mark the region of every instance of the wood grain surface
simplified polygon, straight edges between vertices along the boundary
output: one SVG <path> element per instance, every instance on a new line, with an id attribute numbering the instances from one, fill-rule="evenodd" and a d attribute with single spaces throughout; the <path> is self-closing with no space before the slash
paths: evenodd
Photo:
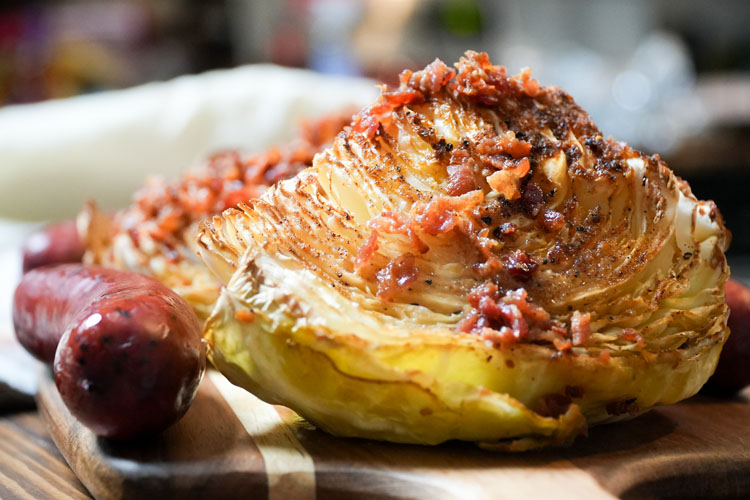
<path id="1" fill-rule="evenodd" d="M 434 447 L 404 445 L 333 437 L 307 425 L 286 408 L 266 405 L 247 393 L 248 402 L 234 400 L 215 376 L 206 377 L 194 405 L 183 419 L 159 437 L 137 442 L 117 443 L 99 439 L 73 419 L 63 405 L 49 376 L 40 381 L 39 405 L 57 445 L 86 488 L 97 498 L 213 498 L 423 498 L 427 499 L 468 498 L 750 498 L 750 389 L 731 401 L 700 396 L 670 407 L 660 408 L 629 422 L 594 428 L 588 438 L 578 440 L 571 448 L 516 454 L 485 452 L 470 444 L 454 442 Z M 304 458 L 309 456 L 314 470 L 308 470 Z M 253 415 L 241 414 L 255 407 Z M 287 462 L 282 458 L 299 456 Z M 267 407 L 258 411 L 257 403 Z"/>
<path id="2" fill-rule="evenodd" d="M 67 464 L 49 435 L 46 424 L 35 410 L 25 412 L 0 414 L 0 498 L 4 500 L 78 500 L 91 498 L 84 487 Z"/>

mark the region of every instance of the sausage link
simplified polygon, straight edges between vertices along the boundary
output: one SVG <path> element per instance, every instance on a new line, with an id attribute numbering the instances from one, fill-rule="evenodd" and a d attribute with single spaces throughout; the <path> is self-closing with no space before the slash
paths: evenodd
<path id="1" fill-rule="evenodd" d="M 50 265 L 66 263 L 78 263 L 82 261 L 85 250 L 85 246 L 78 233 L 75 221 L 70 220 L 51 224 L 30 235 L 25 242 L 22 249 L 23 262 L 23 273 L 35 268 Z"/>
<path id="2" fill-rule="evenodd" d="M 200 324 L 191 307 L 171 290 L 155 280 L 143 275 L 104 268 L 70 264 L 32 270 L 24 276 L 14 295 L 14 321 L 19 341 L 36 356 L 47 362 L 54 358 L 55 381 L 61 396 L 73 415 L 99 435 L 122 439 L 161 431 L 180 418 L 192 402 L 205 369 L 205 348 L 201 338 Z"/>
<path id="3" fill-rule="evenodd" d="M 702 392 L 720 396 L 732 396 L 750 384 L 750 289 L 737 280 L 731 279 L 725 283 L 725 297 L 730 313 L 727 324 L 731 334 L 723 347 L 715 372 L 704 387 Z"/>

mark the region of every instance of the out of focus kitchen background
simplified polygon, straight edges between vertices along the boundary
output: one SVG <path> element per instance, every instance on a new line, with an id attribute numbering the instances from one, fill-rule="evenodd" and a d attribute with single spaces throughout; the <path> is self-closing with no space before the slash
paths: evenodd
<path id="1" fill-rule="evenodd" d="M 371 97 L 371 83 L 359 77 L 392 82 L 402 68 L 419 68 L 437 57 L 453 63 L 467 48 L 488 51 L 493 61 L 506 65 L 512 73 L 528 65 L 542 83 L 558 85 L 570 92 L 605 132 L 649 152 L 659 152 L 678 174 L 688 179 L 698 197 L 715 199 L 735 236 L 729 255 L 740 274 L 748 269 L 742 256 L 750 253 L 750 195 L 750 73 L 750 2 L 739 0 L 533 0 L 275 0 L 59 0 L 55 1 L 5 0 L 0 5 L 0 113 L 0 216 L 8 227 L 29 227 L 13 221 L 72 217 L 86 192 L 108 208 L 124 204 L 147 170 L 157 173 L 170 159 L 187 167 L 193 158 L 165 154 L 170 145 L 149 157 L 148 147 L 140 159 L 138 140 L 131 137 L 127 154 L 133 154 L 131 178 L 118 174 L 124 163 L 101 153 L 102 143 L 113 148 L 111 157 L 122 157 L 111 137 L 97 144 L 98 128 L 90 123 L 93 116 L 116 132 L 117 114 L 127 115 L 134 107 L 121 103 L 108 107 L 106 92 L 208 71 L 261 63 L 308 69 L 331 76 L 336 85 L 325 91 L 327 102 L 339 104 L 332 96 L 361 105 Z M 205 143 L 200 147 L 260 149 L 259 131 L 249 127 L 245 136 L 241 126 L 233 128 L 230 142 Z M 76 148 L 92 152 L 66 162 L 66 139 L 76 127 L 90 135 L 76 135 Z M 96 156 L 96 170 L 75 176 L 72 170 Z M 300 87 L 290 93 L 296 100 L 308 90 Z M 112 178 L 118 192 L 101 187 Z M 300 72 L 289 78 L 307 86 Z M 316 104 L 316 95 L 304 95 L 305 102 Z M 203 135 L 215 138 L 217 125 Z M 7 247 L 13 239 L 8 236 L 0 246 Z M 264 142 L 278 137 L 261 135 Z M 221 93 L 220 84 L 209 91 Z"/>

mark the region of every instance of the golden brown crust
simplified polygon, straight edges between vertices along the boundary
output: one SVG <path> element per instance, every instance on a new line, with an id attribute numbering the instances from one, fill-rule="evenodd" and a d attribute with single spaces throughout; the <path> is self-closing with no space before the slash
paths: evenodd
<path id="1" fill-rule="evenodd" d="M 380 99 L 357 115 L 351 124 L 315 162 L 326 197 L 337 190 L 329 184 L 336 175 L 359 190 L 371 192 L 363 213 L 337 199 L 357 217 L 349 229 L 350 238 L 331 264 L 325 250 L 314 252 L 308 238 L 317 215 L 301 204 L 293 209 L 300 217 L 285 211 L 278 199 L 272 207 L 251 205 L 243 210 L 260 210 L 286 228 L 300 226 L 281 238 L 289 243 L 284 249 L 317 273 L 326 268 L 343 267 L 365 281 L 333 279 L 342 295 L 353 285 L 361 291 L 371 287 L 380 299 L 397 304 L 433 306 L 423 300 L 439 289 L 464 299 L 450 302 L 454 310 L 463 309 L 459 330 L 476 332 L 493 341 L 507 339 L 548 343 L 560 351 L 602 344 L 602 336 L 592 335 L 604 327 L 626 332 L 614 338 L 606 336 L 605 344 L 644 348 L 643 338 L 628 336 L 628 328 L 658 309 L 661 300 L 688 286 L 688 270 L 700 261 L 697 249 L 679 251 L 669 248 L 675 237 L 674 219 L 681 198 L 698 201 L 657 156 L 646 156 L 623 143 L 604 138 L 589 116 L 563 90 L 538 85 L 527 70 L 514 77 L 490 63 L 486 55 L 468 51 L 453 70 L 438 60 L 419 72 L 404 71 L 398 88 L 383 87 Z M 453 247 L 450 264 L 468 269 L 459 280 L 449 283 L 432 278 L 441 263 L 434 262 L 434 251 L 442 252 Z M 551 319 L 545 323 L 521 313 L 522 324 L 517 322 L 517 301 L 511 297 L 521 288 L 528 303 L 545 310 Z M 651 281 L 636 295 L 627 295 L 608 315 L 601 314 L 623 290 L 637 287 L 638 280 Z M 490 285 L 497 288 L 480 306 L 467 299 Z M 500 335 L 513 323 L 531 334 Z M 722 228 L 720 217 L 710 202 L 705 207 Z M 657 257 L 662 268 L 666 262 L 669 272 L 654 270 Z M 313 205 L 330 211 L 325 201 Z M 726 233 L 718 247 L 726 246 Z"/>

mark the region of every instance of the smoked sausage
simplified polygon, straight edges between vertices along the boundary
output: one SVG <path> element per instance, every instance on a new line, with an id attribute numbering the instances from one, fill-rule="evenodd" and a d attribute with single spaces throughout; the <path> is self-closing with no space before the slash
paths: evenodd
<path id="1" fill-rule="evenodd" d="M 65 263 L 81 263 L 85 250 L 85 246 L 78 233 L 75 221 L 70 220 L 51 224 L 30 235 L 24 243 L 22 250 L 22 264 L 24 273 L 32 269 L 43 266 Z"/>
<path id="2" fill-rule="evenodd" d="M 731 279 L 725 285 L 726 302 L 730 310 L 728 321 L 730 336 L 724 346 L 715 372 L 706 384 L 703 392 L 719 395 L 731 396 L 750 384 L 750 289 L 738 281 Z"/>
<path id="3" fill-rule="evenodd" d="M 25 274 L 15 293 L 13 313 L 17 337 L 21 344 L 41 360 L 54 363 L 55 382 L 63 400 L 73 415 L 100 436 L 122 439 L 158 432 L 175 422 L 186 412 L 194 397 L 205 369 L 205 351 L 199 322 L 191 307 L 174 292 L 154 279 L 139 274 L 78 264 L 68 264 L 32 270 Z"/>

